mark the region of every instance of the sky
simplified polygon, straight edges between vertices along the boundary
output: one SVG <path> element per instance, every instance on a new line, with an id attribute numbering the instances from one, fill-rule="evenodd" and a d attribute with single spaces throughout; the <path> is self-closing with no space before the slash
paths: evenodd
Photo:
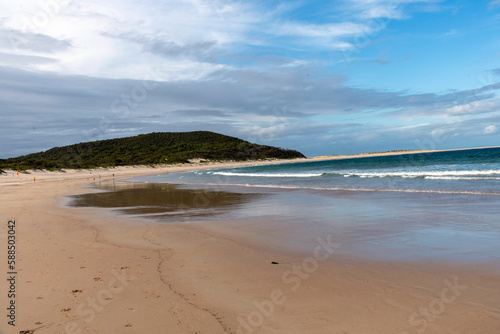
<path id="1" fill-rule="evenodd" d="M 341 0 L 335 1 L 279 0 L 107 0 L 24 0 L 0 2 L 0 158 L 12 157 L 75 143 L 157 132 L 207 130 L 238 137 L 253 142 L 298 150 L 308 156 L 408 149 L 449 149 L 469 147 L 500 146 L 500 0 L 479 1 L 411 0 Z"/>

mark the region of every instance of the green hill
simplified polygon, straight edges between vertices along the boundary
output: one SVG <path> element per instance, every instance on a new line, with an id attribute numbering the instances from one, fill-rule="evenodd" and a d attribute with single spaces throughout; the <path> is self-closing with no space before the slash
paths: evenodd
<path id="1" fill-rule="evenodd" d="M 169 163 L 187 163 L 188 159 L 199 158 L 213 160 L 233 160 L 240 161 L 254 159 L 276 158 L 283 159 L 305 157 L 300 152 L 255 144 L 233 137 L 206 131 L 194 131 L 196 132 L 167 133 L 157 133 L 145 134 L 132 137 L 81 143 L 62 147 L 53 148 L 46 151 L 8 159 L 0 159 L 0 169 L 8 168 L 21 170 L 32 169 L 68 169 L 104 167 L 111 166 L 160 164 Z"/>

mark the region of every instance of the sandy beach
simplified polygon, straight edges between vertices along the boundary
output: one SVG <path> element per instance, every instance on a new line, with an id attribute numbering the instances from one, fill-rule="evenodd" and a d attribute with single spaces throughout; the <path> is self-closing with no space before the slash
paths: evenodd
<path id="1" fill-rule="evenodd" d="M 0 7 L 0 217 L 0 311 L 0 334 L 500 334 L 500 1 L 389 0 L 293 1 L 181 0 L 121 1 L 39 0 L 35 1 L 3 1 Z"/>
<path id="2" fill-rule="evenodd" d="M 25 183 L 30 183 L 34 181 L 44 181 L 48 180 L 53 181 L 71 179 L 78 179 L 90 181 L 99 181 L 99 175 L 101 178 L 116 176 L 116 178 L 123 178 L 144 175 L 158 174 L 170 172 L 177 172 L 215 168 L 226 168 L 244 166 L 278 164 L 302 162 L 308 162 L 341 159 L 353 159 L 367 157 L 371 157 L 412 154 L 442 152 L 442 150 L 415 150 L 413 151 L 404 151 L 384 152 L 364 153 L 348 155 L 325 155 L 305 158 L 287 159 L 273 159 L 238 162 L 200 162 L 201 159 L 193 159 L 191 164 L 160 165 L 154 166 L 125 166 L 91 169 L 51 171 L 43 170 L 30 170 L 25 173 L 11 170 L 5 170 L 0 176 L 0 185 L 5 185 Z"/>
<path id="3" fill-rule="evenodd" d="M 15 327 L 8 324 L 9 318 L 4 315 L 0 327 L 1 333 L 238 333 L 390 333 L 399 334 L 422 333 L 498 333 L 500 329 L 500 271 L 486 266 L 445 265 L 428 262 L 371 261 L 337 255 L 335 242 L 327 235 L 318 235 L 314 252 L 303 254 L 277 249 L 232 232 L 225 225 L 210 226 L 210 220 L 205 224 L 158 224 L 149 220 L 128 218 L 94 209 L 64 207 L 65 195 L 78 194 L 95 191 L 86 187 L 89 183 L 152 174 L 207 168 L 274 163 L 258 162 L 152 167 L 124 167 L 104 169 L 57 172 L 36 171 L 18 176 L 12 170 L 0 177 L 0 210 L 3 214 L 1 245 L 5 259 L 9 232 L 8 220 L 15 221 L 16 247 L 16 281 L 1 280 L 1 292 L 15 287 Z M 5 314 L 9 315 L 9 300 L 3 292 L 0 301 Z M 260 223 L 258 232 L 264 235 L 272 228 Z"/>

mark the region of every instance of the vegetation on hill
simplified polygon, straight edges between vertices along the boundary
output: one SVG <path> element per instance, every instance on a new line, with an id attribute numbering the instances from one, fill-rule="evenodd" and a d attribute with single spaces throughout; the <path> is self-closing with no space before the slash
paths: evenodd
<path id="1" fill-rule="evenodd" d="M 10 168 L 19 170 L 34 169 L 72 169 L 130 165 L 142 165 L 180 163 L 187 163 L 189 159 L 198 158 L 210 160 L 233 160 L 240 161 L 254 159 L 264 159 L 268 158 L 287 159 L 304 157 L 304 155 L 297 151 L 255 144 L 233 137 L 206 131 L 196 131 L 194 132 L 166 133 L 157 133 L 145 134 L 132 137 L 81 143 L 62 147 L 53 148 L 46 151 L 8 159 L 0 159 L 0 169 Z"/>

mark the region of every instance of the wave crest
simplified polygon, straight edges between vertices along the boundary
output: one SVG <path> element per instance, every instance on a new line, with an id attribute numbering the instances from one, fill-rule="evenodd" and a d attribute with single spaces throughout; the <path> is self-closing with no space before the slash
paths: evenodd
<path id="1" fill-rule="evenodd" d="M 226 172 L 213 172 L 214 175 L 233 176 L 256 177 L 281 177 L 279 178 L 288 177 L 292 178 L 297 177 L 301 178 L 314 177 L 318 177 L 323 175 L 323 173 L 248 173 Z"/>

